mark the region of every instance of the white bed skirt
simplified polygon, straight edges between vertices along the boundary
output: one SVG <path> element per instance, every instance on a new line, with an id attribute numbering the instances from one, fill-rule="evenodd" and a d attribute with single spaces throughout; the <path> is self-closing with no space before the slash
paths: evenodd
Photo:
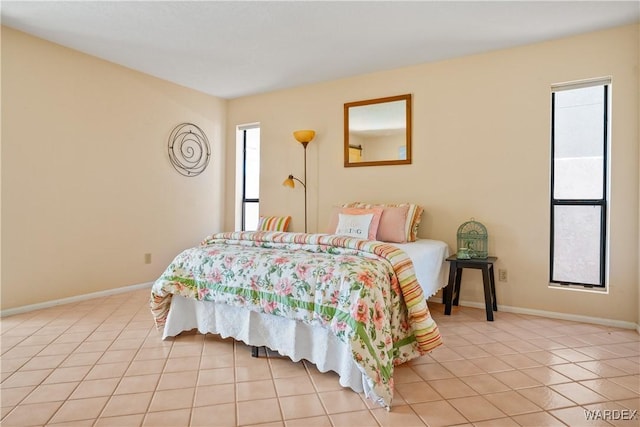
<path id="1" fill-rule="evenodd" d="M 375 402 L 382 402 L 369 388 L 357 364 L 353 361 L 350 348 L 339 340 L 330 332 L 320 327 L 311 326 L 292 320 L 268 314 L 253 312 L 242 308 L 185 298 L 178 295 L 173 295 L 170 309 L 164 329 L 163 339 L 197 328 L 200 333 L 210 333 L 219 335 L 224 338 L 231 337 L 252 346 L 265 346 L 297 362 L 303 359 L 310 361 L 322 372 L 333 371 L 339 375 L 339 383 L 344 387 L 348 387 L 357 392 L 363 392 Z"/>

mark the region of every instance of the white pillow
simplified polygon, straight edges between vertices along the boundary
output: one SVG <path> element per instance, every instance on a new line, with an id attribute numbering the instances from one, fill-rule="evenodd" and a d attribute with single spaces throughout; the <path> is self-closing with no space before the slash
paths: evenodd
<path id="1" fill-rule="evenodd" d="M 367 239 L 368 238 L 369 230 L 374 214 L 368 214 L 352 215 L 340 213 L 337 227 L 336 228 L 335 234 Z"/>

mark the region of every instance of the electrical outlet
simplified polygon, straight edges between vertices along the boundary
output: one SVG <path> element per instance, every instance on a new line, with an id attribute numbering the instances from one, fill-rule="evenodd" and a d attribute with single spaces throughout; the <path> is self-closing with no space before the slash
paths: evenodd
<path id="1" fill-rule="evenodd" d="M 147 264 L 151 264 L 151 253 L 145 253 L 144 256 L 144 263 Z"/>
<path id="2" fill-rule="evenodd" d="M 498 280 L 502 282 L 507 282 L 508 280 L 507 270 L 505 269 L 499 269 L 498 272 Z"/>

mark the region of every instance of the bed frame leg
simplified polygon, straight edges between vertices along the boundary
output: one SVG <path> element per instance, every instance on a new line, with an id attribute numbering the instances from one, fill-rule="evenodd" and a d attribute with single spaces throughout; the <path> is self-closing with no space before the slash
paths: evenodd
<path id="1" fill-rule="evenodd" d="M 252 357 L 259 357 L 259 347 L 255 346 L 252 346 L 251 353 L 252 351 Z"/>

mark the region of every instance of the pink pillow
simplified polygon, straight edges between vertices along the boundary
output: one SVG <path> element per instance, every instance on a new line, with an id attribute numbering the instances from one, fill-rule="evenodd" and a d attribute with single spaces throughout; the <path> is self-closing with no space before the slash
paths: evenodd
<path id="1" fill-rule="evenodd" d="M 377 240 L 385 242 L 399 243 L 403 243 L 407 242 L 406 225 L 409 206 L 405 205 L 406 206 L 388 207 L 390 206 L 384 207 L 380 220 L 377 232 Z"/>
<path id="2" fill-rule="evenodd" d="M 370 208 L 366 209 L 362 208 L 343 208 L 337 207 L 334 208 L 330 218 L 329 225 L 327 229 L 327 234 L 335 234 L 339 220 L 339 214 L 360 215 L 373 214 L 369 229 L 368 236 L 368 240 L 376 240 L 377 232 L 383 209 L 378 207 Z"/>
<path id="3" fill-rule="evenodd" d="M 406 203 L 394 204 L 371 204 L 359 202 L 353 202 L 343 205 L 343 207 L 361 208 L 388 207 L 398 207 L 407 206 L 408 210 L 405 227 L 406 242 L 411 242 L 416 241 L 418 228 L 421 221 L 421 217 L 424 211 L 423 207 L 413 204 Z"/>

